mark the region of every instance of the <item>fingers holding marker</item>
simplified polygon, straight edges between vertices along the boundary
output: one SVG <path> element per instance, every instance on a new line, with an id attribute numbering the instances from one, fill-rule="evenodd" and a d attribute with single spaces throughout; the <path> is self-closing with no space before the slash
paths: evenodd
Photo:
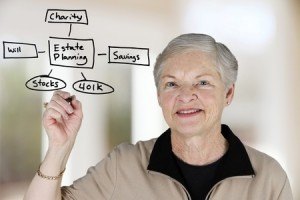
<path id="1" fill-rule="evenodd" d="M 56 91 L 54 92 L 52 97 L 51 100 L 55 98 L 56 96 L 56 99 L 62 98 L 65 99 L 69 99 L 70 97 L 70 93 L 63 91 L 57 90 L 59 91 Z M 44 105 L 45 108 L 47 108 L 48 104 L 48 102 L 45 102 Z"/>
<path id="2" fill-rule="evenodd" d="M 54 92 L 53 95 L 53 96 L 57 95 L 60 96 L 65 99 L 69 98 L 71 96 L 69 92 L 61 91 L 62 90 L 58 90 Z"/>
<path id="3" fill-rule="evenodd" d="M 54 94 L 50 102 L 51 103 L 52 101 L 57 103 L 57 105 L 58 105 L 64 109 L 68 114 L 72 114 L 74 110 L 72 106 L 69 102 L 71 102 L 73 97 L 74 96 L 66 95 L 62 96 L 58 94 Z M 56 105 L 55 103 L 54 105 Z"/>
<path id="4" fill-rule="evenodd" d="M 50 120 L 62 121 L 59 119 L 64 119 L 66 120 L 78 118 L 76 119 L 82 119 L 83 115 L 81 102 L 76 99 L 75 95 L 70 96 L 70 93 L 62 91 L 58 91 L 54 92 L 50 102 L 44 103 L 44 107 L 46 108 L 45 116 L 44 119 L 49 121 Z M 50 110 L 51 112 L 48 111 Z M 59 117 L 58 115 L 59 112 Z"/>
<path id="5" fill-rule="evenodd" d="M 78 117 L 82 117 L 83 115 L 82 109 L 82 105 L 80 101 L 76 99 L 76 96 L 74 95 L 71 102 L 70 103 L 74 110 L 74 114 L 80 116 Z"/>
<path id="6" fill-rule="evenodd" d="M 69 119 L 69 115 L 73 113 L 74 111 L 73 107 L 71 104 L 71 103 L 75 97 L 76 96 L 71 96 L 70 93 L 62 91 L 57 91 L 55 92 L 54 92 L 52 97 L 49 103 L 45 103 L 44 105 L 46 108 L 46 113 L 45 111 L 46 116 L 46 120 L 47 118 L 48 120 L 52 118 L 56 120 L 59 120 L 60 118 Z"/>
<path id="7" fill-rule="evenodd" d="M 45 111 L 44 116 L 46 120 L 45 123 L 47 123 L 47 125 L 50 125 L 51 124 L 58 121 L 61 121 L 62 117 L 62 114 L 58 111 L 53 108 L 49 108 Z M 50 123 L 48 124 L 48 122 L 46 121 L 50 120 Z"/>
<path id="8" fill-rule="evenodd" d="M 54 110 L 60 114 L 60 116 L 58 118 L 62 117 L 67 120 L 68 118 L 69 120 L 69 114 L 67 110 L 60 104 L 54 100 L 52 100 L 49 102 L 47 108 L 48 106 L 47 110 L 51 111 Z M 57 114 L 55 113 L 56 114 L 52 117 L 57 118 Z"/>

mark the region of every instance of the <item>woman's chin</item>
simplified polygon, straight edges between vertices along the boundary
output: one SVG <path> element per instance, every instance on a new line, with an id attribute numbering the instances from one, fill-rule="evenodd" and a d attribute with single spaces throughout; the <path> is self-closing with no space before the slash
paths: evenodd
<path id="1" fill-rule="evenodd" d="M 202 135 L 204 131 L 203 132 L 204 128 L 203 127 L 198 125 L 199 126 L 186 125 L 184 126 L 177 127 L 174 129 L 171 128 L 172 132 L 177 133 L 175 134 L 179 134 L 184 137 L 189 137 L 198 136 Z"/>

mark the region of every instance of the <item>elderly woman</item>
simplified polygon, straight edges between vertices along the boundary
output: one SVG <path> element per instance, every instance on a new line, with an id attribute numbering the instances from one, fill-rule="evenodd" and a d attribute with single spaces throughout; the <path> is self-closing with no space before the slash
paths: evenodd
<path id="1" fill-rule="evenodd" d="M 83 114 L 80 102 L 74 98 L 70 104 L 66 100 L 71 94 L 61 91 L 55 92 L 44 113 L 43 123 L 49 138 L 49 148 L 45 158 L 42 163 L 27 192 L 25 199 L 74 199 L 149 200 L 177 200 L 187 199 L 200 200 L 204 199 L 217 200 L 289 200 L 293 199 L 287 175 L 278 163 L 272 158 L 242 143 L 234 134 L 227 125 L 222 125 L 221 121 L 223 109 L 229 105 L 233 99 L 238 67 L 237 61 L 234 56 L 225 45 L 217 42 L 210 36 L 202 34 L 186 34 L 173 39 L 158 57 L 154 70 L 154 76 L 157 89 L 157 97 L 169 129 L 157 138 L 135 144 L 122 144 L 118 146 L 105 158 L 95 166 L 90 168 L 85 176 L 76 181 L 69 187 L 60 187 L 61 178 L 81 124 Z"/>

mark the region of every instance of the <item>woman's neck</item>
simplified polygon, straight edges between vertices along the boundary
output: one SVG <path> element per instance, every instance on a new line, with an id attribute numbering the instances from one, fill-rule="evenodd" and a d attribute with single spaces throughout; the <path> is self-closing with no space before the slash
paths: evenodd
<path id="1" fill-rule="evenodd" d="M 186 137 L 182 134 L 174 132 L 171 133 L 172 150 L 175 155 L 185 162 L 192 165 L 206 165 L 214 162 L 221 158 L 226 152 L 228 148 L 228 144 L 226 140 L 221 133 L 220 129 L 208 133 L 204 133 L 191 137 Z"/>

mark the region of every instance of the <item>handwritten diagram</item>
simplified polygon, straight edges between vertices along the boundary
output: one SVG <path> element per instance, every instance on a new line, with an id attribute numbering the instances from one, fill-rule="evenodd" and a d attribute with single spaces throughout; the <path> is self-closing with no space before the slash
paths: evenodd
<path id="1" fill-rule="evenodd" d="M 90 38 L 71 38 L 72 29 L 72 25 L 88 25 L 88 16 L 86 10 L 74 10 L 52 9 L 48 9 L 45 16 L 45 23 L 64 23 L 69 25 L 68 37 L 56 37 L 50 36 L 48 42 L 49 65 L 56 67 L 61 67 L 87 69 L 93 69 L 95 64 L 95 56 L 108 56 L 108 63 L 150 66 L 149 48 L 130 47 L 112 46 L 108 46 L 108 53 L 95 53 L 96 50 L 94 40 Z M 27 59 L 38 58 L 40 54 L 46 53 L 46 51 L 38 51 L 36 44 L 25 43 L 19 42 L 3 41 L 3 59 Z M 49 74 L 39 75 L 28 80 L 25 85 L 28 89 L 38 91 L 51 91 L 63 89 L 67 86 L 67 83 L 57 77 L 51 77 L 52 68 Z M 90 80 L 86 78 L 82 71 L 81 73 L 83 79 L 73 83 L 73 89 L 79 92 L 87 94 L 108 94 L 114 92 L 114 88 L 108 84 L 95 80 Z"/>

